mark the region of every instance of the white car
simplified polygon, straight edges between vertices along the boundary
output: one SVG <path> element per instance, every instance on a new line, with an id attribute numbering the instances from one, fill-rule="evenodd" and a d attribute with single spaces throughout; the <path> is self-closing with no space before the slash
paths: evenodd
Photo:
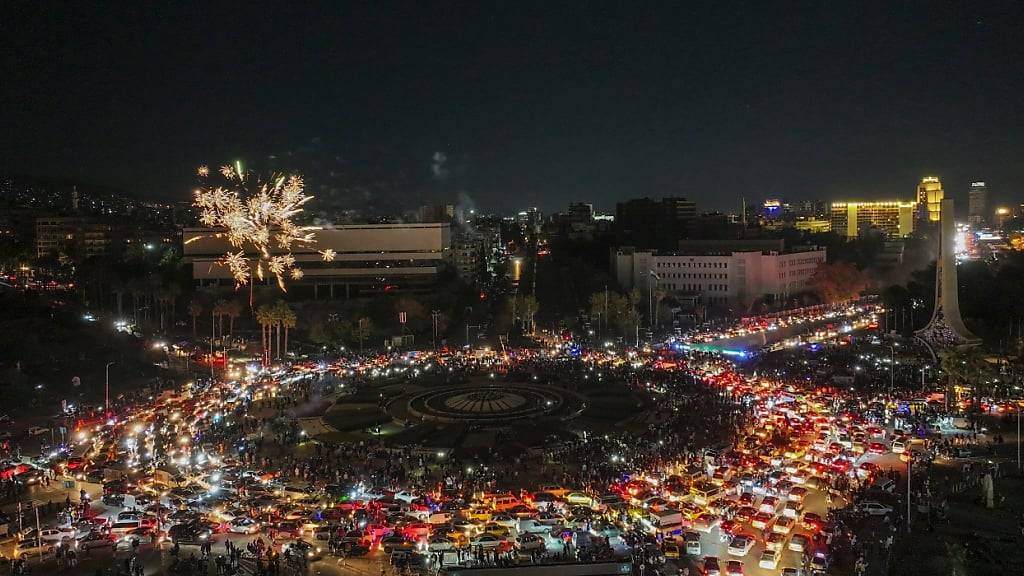
<path id="1" fill-rule="evenodd" d="M 893 512 L 893 508 L 876 502 L 864 502 L 859 505 L 859 509 L 866 514 L 873 516 L 884 516 Z"/>
<path id="2" fill-rule="evenodd" d="M 430 552 L 434 552 L 454 550 L 456 547 L 455 541 L 443 535 L 436 535 L 431 537 L 427 547 Z"/>
<path id="3" fill-rule="evenodd" d="M 523 534 L 516 539 L 519 548 L 524 551 L 545 550 L 546 546 L 545 540 L 540 536 L 533 534 Z"/>
<path id="4" fill-rule="evenodd" d="M 795 524 L 795 520 L 792 517 L 784 516 L 778 518 L 772 526 L 772 532 L 783 535 L 789 534 Z"/>
<path id="5" fill-rule="evenodd" d="M 894 441 L 892 444 L 891 451 L 896 454 L 901 454 L 907 451 L 904 442 Z"/>
<path id="6" fill-rule="evenodd" d="M 43 528 L 37 535 L 35 530 L 31 530 L 25 535 L 24 540 L 34 540 L 38 537 L 42 542 L 57 543 L 67 540 L 74 540 L 77 532 L 75 529 L 62 530 L 55 528 Z"/>
<path id="7" fill-rule="evenodd" d="M 753 547 L 754 541 L 753 537 L 748 535 L 738 535 L 733 538 L 728 547 L 727 551 L 729 555 L 738 556 L 745 556 L 750 550 Z"/>
<path id="8" fill-rule="evenodd" d="M 776 569 L 781 556 L 781 550 L 769 551 L 767 550 L 762 553 L 758 564 L 760 568 L 772 570 Z"/>
<path id="9" fill-rule="evenodd" d="M 809 543 L 808 537 L 803 534 L 794 534 L 788 545 L 789 550 L 799 552 L 803 552 L 808 549 Z"/>

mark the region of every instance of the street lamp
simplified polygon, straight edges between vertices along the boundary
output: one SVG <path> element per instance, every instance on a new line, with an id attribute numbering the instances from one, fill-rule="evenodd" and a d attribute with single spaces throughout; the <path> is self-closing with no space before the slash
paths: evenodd
<path id="1" fill-rule="evenodd" d="M 106 364 L 105 371 L 105 413 L 109 413 L 109 367 L 117 363 L 112 361 Z"/>

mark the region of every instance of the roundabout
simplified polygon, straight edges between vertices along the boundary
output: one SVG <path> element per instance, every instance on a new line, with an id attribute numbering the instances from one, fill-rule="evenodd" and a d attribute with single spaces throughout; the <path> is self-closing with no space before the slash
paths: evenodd
<path id="1" fill-rule="evenodd" d="M 452 386 L 424 391 L 409 397 L 404 407 L 408 414 L 426 421 L 453 423 L 498 424 L 514 420 L 542 417 L 558 417 L 567 415 L 582 403 L 582 399 L 574 393 L 563 389 L 547 386 L 508 383 L 504 384 L 485 384 Z"/>

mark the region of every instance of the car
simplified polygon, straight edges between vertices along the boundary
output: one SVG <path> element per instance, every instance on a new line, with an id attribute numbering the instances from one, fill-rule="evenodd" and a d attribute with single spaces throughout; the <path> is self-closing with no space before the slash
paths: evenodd
<path id="1" fill-rule="evenodd" d="M 877 502 L 869 501 L 859 504 L 858 509 L 863 513 L 874 516 L 884 516 L 892 513 L 894 508 L 879 503 Z"/>
<path id="2" fill-rule="evenodd" d="M 781 550 L 775 549 L 777 550 L 771 551 L 767 550 L 762 553 L 758 565 L 759 567 L 764 569 L 775 570 L 781 557 Z"/>
<path id="3" fill-rule="evenodd" d="M 742 525 L 738 522 L 734 520 L 726 520 L 721 522 L 719 528 L 722 533 L 727 534 L 731 536 L 735 535 L 742 529 Z"/>
<path id="4" fill-rule="evenodd" d="M 54 549 L 54 544 L 47 542 L 34 540 L 24 540 L 18 543 L 14 551 L 14 558 L 20 558 L 38 556 L 43 556 L 51 553 Z"/>
<path id="5" fill-rule="evenodd" d="M 704 576 L 721 576 L 719 561 L 718 557 L 708 556 L 703 559 L 703 572 Z"/>
<path id="6" fill-rule="evenodd" d="M 580 492 L 570 492 L 565 497 L 566 502 L 573 505 L 580 505 L 590 507 L 594 506 L 594 500 L 589 496 Z"/>
<path id="7" fill-rule="evenodd" d="M 669 559 L 679 559 L 683 554 L 682 549 L 679 544 L 673 541 L 665 541 L 662 546 L 662 551 L 665 557 Z"/>
<path id="8" fill-rule="evenodd" d="M 321 559 L 321 555 L 322 549 L 309 542 L 300 539 L 282 545 L 282 553 L 289 551 L 292 556 L 304 557 L 308 560 L 316 560 Z"/>
<path id="9" fill-rule="evenodd" d="M 772 532 L 778 534 L 786 535 L 790 533 L 795 523 L 795 519 L 787 516 L 783 516 L 778 518 L 772 526 Z"/>
<path id="10" fill-rule="evenodd" d="M 717 525 L 720 523 L 720 517 L 714 514 L 704 513 L 696 518 L 693 523 L 693 528 L 702 532 L 708 532 Z"/>
<path id="11" fill-rule="evenodd" d="M 427 545 L 428 551 L 432 552 L 447 551 L 457 549 L 457 541 L 442 534 L 436 534 L 429 539 Z"/>
<path id="12" fill-rule="evenodd" d="M 809 538 L 805 535 L 797 533 L 793 535 L 789 542 L 788 547 L 789 550 L 799 552 L 804 552 L 809 547 Z"/>
<path id="13" fill-rule="evenodd" d="M 745 556 L 754 545 L 754 538 L 752 535 L 742 534 L 738 534 L 732 538 L 728 547 L 727 552 L 729 555 L 738 556 Z"/>
<path id="14" fill-rule="evenodd" d="M 196 518 L 191 518 L 181 523 L 173 525 L 168 531 L 168 537 L 173 543 L 192 544 L 204 543 L 212 537 L 214 530 L 206 523 Z"/>
<path id="15" fill-rule="evenodd" d="M 34 540 L 38 539 L 43 542 L 54 543 L 59 543 L 68 540 L 73 540 L 77 532 L 73 529 L 63 530 L 55 528 L 44 528 L 38 532 L 34 529 L 29 530 L 25 535 L 23 540 Z"/>
<path id="16" fill-rule="evenodd" d="M 751 522 L 752 527 L 758 529 L 762 530 L 766 529 L 771 522 L 774 517 L 774 514 L 765 512 L 760 512 L 755 515 Z"/>
<path id="17" fill-rule="evenodd" d="M 95 530 L 77 538 L 77 547 L 80 549 L 89 549 L 101 547 L 110 546 L 111 542 L 110 538 L 98 531 Z"/>
<path id="18" fill-rule="evenodd" d="M 406 552 L 414 550 L 417 547 L 415 543 L 399 535 L 392 535 L 382 539 L 380 542 L 381 549 L 387 554 L 398 551 L 399 552 Z"/>
<path id="19" fill-rule="evenodd" d="M 787 502 L 782 511 L 782 516 L 786 518 L 795 519 L 799 518 L 803 510 L 803 503 L 798 501 L 787 501 Z"/>
<path id="20" fill-rule="evenodd" d="M 515 539 L 520 550 L 527 551 L 539 550 L 542 551 L 546 548 L 545 539 L 535 534 L 524 534 Z"/>
<path id="21" fill-rule="evenodd" d="M 476 536 L 470 540 L 470 545 L 473 547 L 481 547 L 485 549 L 500 547 L 506 540 L 493 535 L 484 533 Z"/>
<path id="22" fill-rule="evenodd" d="M 906 447 L 905 443 L 898 441 L 894 441 L 892 444 L 891 451 L 896 454 L 901 454 L 906 452 Z"/>
<path id="23" fill-rule="evenodd" d="M 809 512 L 805 512 L 800 523 L 805 529 L 813 531 L 818 531 L 824 526 L 824 522 L 820 515 Z"/>
<path id="24" fill-rule="evenodd" d="M 762 501 L 758 507 L 758 511 L 761 512 L 770 513 L 774 514 L 778 505 L 778 499 L 772 496 L 766 496 Z"/>
<path id="25" fill-rule="evenodd" d="M 124 534 L 118 541 L 124 541 L 129 543 L 133 542 L 137 542 L 140 544 L 149 544 L 163 540 L 158 533 L 152 529 L 140 528 Z"/>
<path id="26" fill-rule="evenodd" d="M 757 513 L 756 509 L 749 507 L 741 507 L 736 513 L 735 519 L 739 522 L 750 522 Z"/>
<path id="27" fill-rule="evenodd" d="M 885 445 L 879 442 L 870 442 L 867 447 L 867 451 L 872 454 L 885 454 L 888 450 Z"/>
<path id="28" fill-rule="evenodd" d="M 769 534 L 765 542 L 765 546 L 767 550 L 781 550 L 785 548 L 787 535 L 778 532 L 774 532 Z"/>
<path id="29" fill-rule="evenodd" d="M 260 528 L 260 523 L 248 517 L 240 517 L 232 520 L 228 525 L 228 531 L 232 533 L 245 534 L 254 534 L 258 532 Z"/>
<path id="30" fill-rule="evenodd" d="M 701 556 L 701 542 L 699 533 L 691 531 L 683 533 L 683 539 L 685 543 L 686 553 L 693 556 Z"/>
<path id="31" fill-rule="evenodd" d="M 727 576 L 743 576 L 744 574 L 743 563 L 740 561 L 732 560 L 727 563 L 726 572 Z"/>

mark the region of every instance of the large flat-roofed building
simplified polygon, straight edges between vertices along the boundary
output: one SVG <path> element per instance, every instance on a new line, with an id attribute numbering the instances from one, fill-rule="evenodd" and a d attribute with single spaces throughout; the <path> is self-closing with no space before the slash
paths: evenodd
<path id="1" fill-rule="evenodd" d="M 446 223 L 418 223 L 414 224 L 364 224 L 331 226 L 315 231 L 313 244 L 309 246 L 292 246 L 292 252 L 303 275 L 301 280 L 289 282 L 289 292 L 321 299 L 353 297 L 391 291 L 420 291 L 428 289 L 437 281 L 438 273 L 449 257 L 450 245 L 450 225 Z M 226 239 L 216 237 L 217 230 L 206 228 L 185 228 L 183 232 L 183 256 L 191 264 L 193 280 L 200 285 L 233 285 L 233 280 L 227 267 L 220 263 L 221 257 L 232 248 Z M 337 254 L 332 262 L 324 261 L 319 251 L 331 249 Z"/>
<path id="2" fill-rule="evenodd" d="M 68 256 L 81 259 L 107 255 L 114 242 L 114 231 L 112 226 L 76 216 L 38 217 L 35 224 L 35 245 L 37 258 L 54 257 L 67 249 Z"/>
<path id="3" fill-rule="evenodd" d="M 826 250 L 815 247 L 784 252 L 775 250 L 718 250 L 711 246 L 706 246 L 707 250 L 669 253 L 620 248 L 613 255 L 613 265 L 619 286 L 626 291 L 636 287 L 646 292 L 653 282 L 657 288 L 681 294 L 700 294 L 705 303 L 715 306 L 745 306 L 760 298 L 770 302 L 779 301 L 806 290 L 808 281 L 820 264 L 825 262 Z"/>
<path id="4" fill-rule="evenodd" d="M 879 230 L 892 239 L 908 236 L 914 232 L 915 224 L 915 210 L 917 206 L 914 202 L 892 201 L 877 201 L 873 202 L 833 202 L 831 209 L 831 231 L 848 238 L 855 238 L 872 229 Z"/>

